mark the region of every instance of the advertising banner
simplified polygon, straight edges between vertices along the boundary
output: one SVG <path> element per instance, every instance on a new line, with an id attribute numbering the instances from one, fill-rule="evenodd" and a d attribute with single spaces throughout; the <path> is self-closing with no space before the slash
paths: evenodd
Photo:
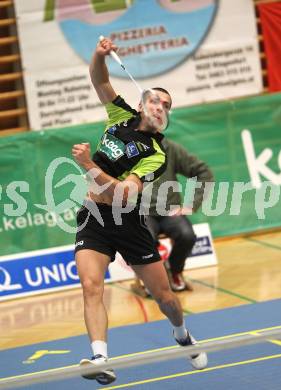
<path id="1" fill-rule="evenodd" d="M 55 291 L 76 287 L 80 285 L 79 278 L 74 259 L 74 245 L 60 247 L 23 253 L 15 255 L 0 257 L 0 301 L 46 292 Z M 186 263 L 185 268 L 199 268 L 205 266 L 217 265 L 217 261 L 208 224 L 198 224 L 193 227 L 197 236 L 197 241 L 194 247 L 190 258 Z M 120 254 L 117 254 L 115 261 L 111 263 L 105 277 L 105 282 L 111 282 L 134 278 L 135 274 L 122 258 Z M 161 241 L 162 260 L 166 260 L 166 254 L 168 254 L 171 248 L 169 240 L 165 239 Z"/>
<path id="2" fill-rule="evenodd" d="M 171 115 L 170 126 L 165 132 L 167 136 L 207 163 L 213 172 L 216 182 L 207 186 L 205 199 L 200 210 L 189 218 L 195 223 L 208 223 L 214 237 L 230 235 L 281 226 L 281 204 L 280 197 L 281 175 L 281 134 L 280 130 L 281 118 L 281 94 L 270 95 L 193 107 L 175 109 Z M 62 246 L 74 243 L 76 228 L 76 212 L 80 208 L 88 188 L 84 176 L 84 171 L 72 160 L 71 149 L 74 143 L 89 142 L 93 153 L 103 132 L 104 123 L 91 124 L 40 132 L 31 132 L 0 139 L 0 164 L 1 170 L 0 193 L 1 200 L 0 217 L 0 256 Z M 187 205 L 195 185 L 200 183 L 180 177 L 180 188 L 185 206 Z"/>
<path id="3" fill-rule="evenodd" d="M 176 142 L 181 144 L 205 161 L 213 171 L 216 183 L 208 185 L 206 191 L 207 196 L 199 213 L 192 215 L 192 222 L 209 222 L 213 236 L 225 236 L 281 226 L 281 134 L 280 130 L 281 116 L 280 106 L 281 100 L 281 94 L 275 94 L 234 101 L 230 101 L 185 109 L 178 109 L 175 116 L 176 126 L 171 125 L 166 134 Z M 183 196 L 187 199 L 190 185 L 185 178 L 181 178 Z"/>
<path id="4" fill-rule="evenodd" d="M 70 1 L 60 0 L 15 0 L 18 27 L 31 129 L 38 130 L 99 121 L 104 119 L 105 113 L 91 85 L 88 69 L 92 54 L 101 35 L 110 37 L 119 48 L 118 54 L 131 72 L 140 82 L 143 88 L 161 86 L 170 91 L 173 98 L 174 107 L 178 107 L 260 93 L 262 89 L 261 73 L 254 7 L 252 0 L 237 0 L 233 2 L 226 0 L 123 0 L 117 1 L 74 0 Z M 116 92 L 124 96 L 131 105 L 136 107 L 139 100 L 139 93 L 118 64 L 108 57 L 108 63 L 111 81 Z"/>

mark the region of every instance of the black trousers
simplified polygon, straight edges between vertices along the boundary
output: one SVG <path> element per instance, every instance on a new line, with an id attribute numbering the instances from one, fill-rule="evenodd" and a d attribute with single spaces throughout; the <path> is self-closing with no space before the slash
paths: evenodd
<path id="1" fill-rule="evenodd" d="M 146 220 L 147 225 L 156 243 L 158 240 L 158 234 L 164 234 L 172 240 L 172 249 L 171 253 L 169 257 L 170 268 L 172 273 L 180 273 L 183 271 L 186 259 L 189 255 L 196 241 L 196 236 L 193 229 L 191 222 L 184 216 L 148 216 Z"/>

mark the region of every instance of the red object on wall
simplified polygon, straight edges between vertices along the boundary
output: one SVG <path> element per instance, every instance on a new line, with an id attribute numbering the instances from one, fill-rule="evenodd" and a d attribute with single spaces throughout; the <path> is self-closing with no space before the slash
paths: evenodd
<path id="1" fill-rule="evenodd" d="M 258 8 L 260 16 L 262 29 L 264 40 L 265 51 L 267 63 L 268 73 L 269 91 L 274 92 L 281 91 L 281 2 L 274 2 L 270 3 L 264 3 L 258 4 Z"/>

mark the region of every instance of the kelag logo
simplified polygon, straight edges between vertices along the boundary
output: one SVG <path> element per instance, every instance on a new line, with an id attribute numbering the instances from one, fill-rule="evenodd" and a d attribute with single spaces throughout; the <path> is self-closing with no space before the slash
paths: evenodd
<path id="1" fill-rule="evenodd" d="M 99 146 L 99 151 L 105 153 L 110 160 L 115 161 L 124 155 L 125 146 L 123 142 L 114 136 L 110 134 L 105 133 L 103 137 Z"/>
<path id="2" fill-rule="evenodd" d="M 148 78 L 168 71 L 187 59 L 196 50 L 207 35 L 215 16 L 218 5 L 218 0 L 184 0 L 180 1 L 164 0 L 135 0 L 130 2 L 131 6 L 123 12 L 110 9 L 111 3 L 106 4 L 108 9 L 100 10 L 95 2 L 91 2 L 87 5 L 80 6 L 80 0 L 70 2 L 75 14 L 72 14 L 69 6 L 65 1 L 65 12 L 60 8 L 59 20 L 61 29 L 69 44 L 83 60 L 89 63 L 94 50 L 101 34 L 111 38 L 119 47 L 118 55 L 123 58 L 127 66 L 132 70 L 135 77 L 140 78 Z M 111 75 L 119 77 L 125 77 L 119 65 L 109 58 L 109 66 Z M 113 21 L 107 18 L 115 12 L 116 17 Z"/>

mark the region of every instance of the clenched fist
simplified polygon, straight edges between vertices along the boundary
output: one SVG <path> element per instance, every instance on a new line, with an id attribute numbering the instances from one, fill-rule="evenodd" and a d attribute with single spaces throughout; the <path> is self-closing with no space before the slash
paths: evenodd
<path id="1" fill-rule="evenodd" d="M 80 143 L 82 144 L 77 144 L 73 145 L 72 151 L 72 155 L 78 164 L 86 169 L 90 169 L 94 164 L 91 159 L 91 153 L 90 144 L 88 143 Z"/>
<path id="2" fill-rule="evenodd" d="M 117 50 L 117 46 L 113 44 L 113 42 L 108 38 L 103 38 L 98 44 L 96 49 L 96 53 L 101 56 L 104 56 L 109 55 L 110 51 L 115 51 Z"/>

